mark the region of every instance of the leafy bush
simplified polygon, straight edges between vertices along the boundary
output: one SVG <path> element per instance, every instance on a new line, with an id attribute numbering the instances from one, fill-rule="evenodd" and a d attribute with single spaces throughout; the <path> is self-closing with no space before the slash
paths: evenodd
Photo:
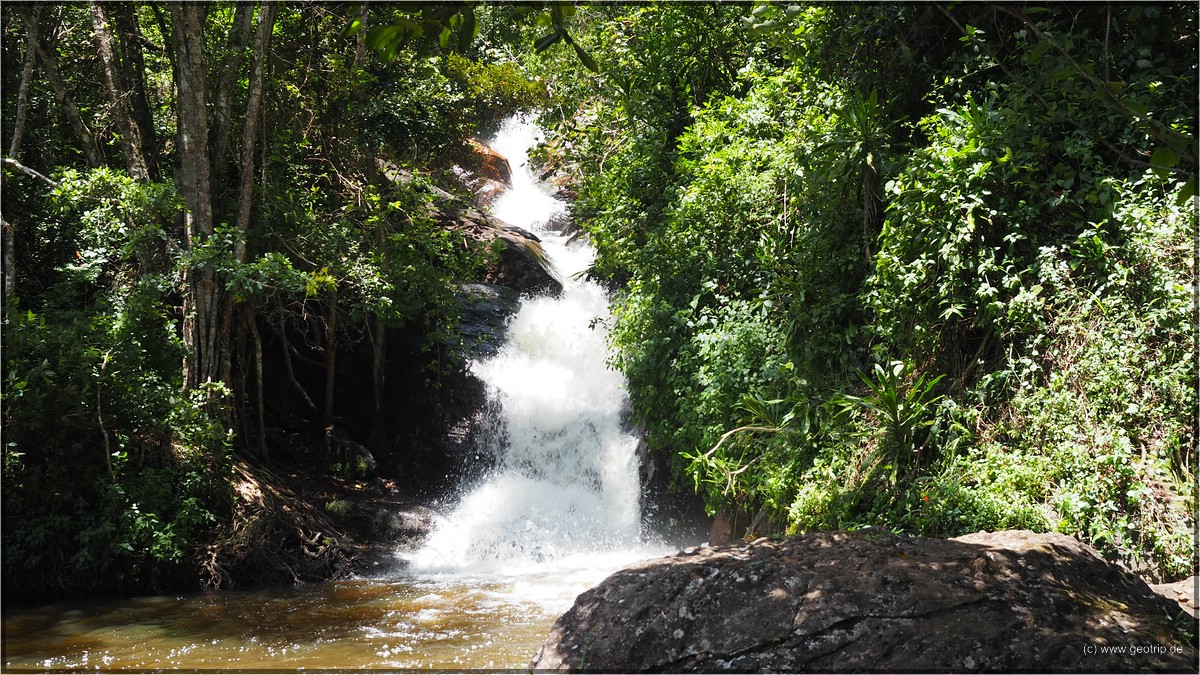
<path id="1" fill-rule="evenodd" d="M 53 196 L 63 218 L 78 218 L 77 256 L 58 270 L 57 286 L 43 296 L 47 302 L 44 311 L 23 310 L 14 304 L 4 311 L 5 375 L 2 391 L 4 430 L 4 580 L 6 591 L 32 595 L 108 591 L 139 591 L 185 586 L 193 548 L 207 537 L 218 513 L 228 510 L 229 433 L 202 408 L 200 400 L 181 396 L 179 361 L 182 351 L 166 301 L 171 260 L 163 225 L 178 202 L 170 186 L 135 182 L 118 172 L 102 169 L 87 173 L 63 172 Z"/>

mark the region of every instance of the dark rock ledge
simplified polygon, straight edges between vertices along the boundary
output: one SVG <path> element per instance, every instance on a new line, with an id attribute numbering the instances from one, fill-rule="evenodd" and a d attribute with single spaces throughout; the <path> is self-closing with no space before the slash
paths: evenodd
<path id="1" fill-rule="evenodd" d="M 532 664 L 533 669 L 617 672 L 751 671 L 966 672 L 1197 672 L 1196 620 L 1174 602 L 1155 593 L 1135 575 L 1102 560 L 1093 549 L 1068 536 L 1017 531 L 975 534 L 948 540 L 898 537 L 875 529 L 849 533 L 815 533 L 787 539 L 698 548 L 624 569 L 578 597 L 573 607 L 557 621 Z"/>

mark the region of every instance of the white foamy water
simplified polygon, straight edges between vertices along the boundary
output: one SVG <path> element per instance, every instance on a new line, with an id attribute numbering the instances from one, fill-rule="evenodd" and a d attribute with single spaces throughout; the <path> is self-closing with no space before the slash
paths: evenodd
<path id="1" fill-rule="evenodd" d="M 494 358 L 471 365 L 500 404 L 505 432 L 494 451 L 498 466 L 465 494 L 455 508 L 439 521 L 421 549 L 406 555 L 411 575 L 507 582 L 505 596 L 560 611 L 569 606 L 577 594 L 629 563 L 674 552 L 662 544 L 650 544 L 642 531 L 637 438 L 622 427 L 621 414 L 627 398 L 623 375 L 607 367 L 605 320 L 609 319 L 607 295 L 601 287 L 579 276 L 591 264 L 595 252 L 583 241 L 572 242 L 543 226 L 568 208 L 544 191 L 529 170 L 527 152 L 540 138 L 540 129 L 524 119 L 508 120 L 491 146 L 510 160 L 514 187 L 495 202 L 493 215 L 537 234 L 565 287 L 560 297 L 526 298 L 509 326 L 508 341 Z"/>

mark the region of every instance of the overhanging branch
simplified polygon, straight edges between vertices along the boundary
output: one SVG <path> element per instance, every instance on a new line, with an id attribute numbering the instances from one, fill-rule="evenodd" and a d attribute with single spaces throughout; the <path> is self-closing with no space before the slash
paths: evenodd
<path id="1" fill-rule="evenodd" d="M 23 173 L 52 187 L 57 187 L 58 183 L 39 172 L 29 167 L 22 164 L 15 159 L 8 157 L 2 159 L 4 165 L 11 167 Z"/>

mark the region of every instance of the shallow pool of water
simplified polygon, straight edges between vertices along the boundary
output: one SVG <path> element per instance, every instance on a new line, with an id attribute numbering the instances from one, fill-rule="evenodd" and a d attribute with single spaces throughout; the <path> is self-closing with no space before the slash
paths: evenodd
<path id="1" fill-rule="evenodd" d="M 63 670 L 238 669 L 507 669 L 527 667 L 561 609 L 522 599 L 521 581 L 472 582 L 468 579 L 399 578 L 391 580 L 352 580 L 246 592 L 228 591 L 181 597 L 145 597 L 102 603 L 73 603 L 9 612 L 4 617 L 3 661 L 5 669 Z"/>

